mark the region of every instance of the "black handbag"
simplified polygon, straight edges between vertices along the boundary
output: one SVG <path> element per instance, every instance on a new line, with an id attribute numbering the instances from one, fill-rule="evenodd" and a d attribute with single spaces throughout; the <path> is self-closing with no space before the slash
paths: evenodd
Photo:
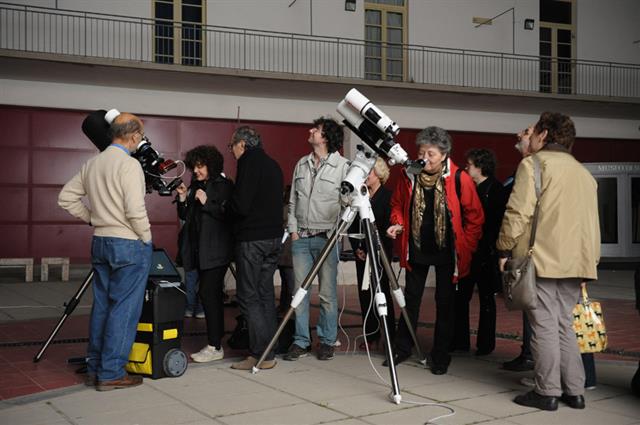
<path id="1" fill-rule="evenodd" d="M 535 266 L 532 257 L 536 234 L 539 210 L 541 186 L 541 177 L 540 162 L 536 155 L 532 156 L 534 164 L 535 191 L 537 199 L 532 221 L 532 227 L 528 250 L 526 256 L 513 258 L 506 262 L 502 278 L 503 293 L 506 305 L 509 310 L 531 310 L 537 308 L 536 273 Z"/>

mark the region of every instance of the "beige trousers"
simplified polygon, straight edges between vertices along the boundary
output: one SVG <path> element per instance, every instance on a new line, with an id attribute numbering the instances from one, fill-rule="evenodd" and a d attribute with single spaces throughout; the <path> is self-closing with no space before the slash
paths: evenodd
<path id="1" fill-rule="evenodd" d="M 566 279 L 559 279 L 537 278 L 536 283 L 538 302 L 537 309 L 526 311 L 533 330 L 531 346 L 535 364 L 535 390 L 538 394 L 548 396 L 559 396 L 563 393 L 574 396 L 584 394 L 584 385 L 585 375 L 575 333 L 572 324 L 572 311 L 579 298 L 581 280 L 576 278 Z"/>

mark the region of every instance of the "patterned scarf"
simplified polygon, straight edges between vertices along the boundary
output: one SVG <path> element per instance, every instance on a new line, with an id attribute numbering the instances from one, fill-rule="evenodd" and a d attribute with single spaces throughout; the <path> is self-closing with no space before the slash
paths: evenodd
<path id="1" fill-rule="evenodd" d="M 434 222 L 435 226 L 434 231 L 437 246 L 440 250 L 445 246 L 446 240 L 446 199 L 444 189 L 443 169 L 438 174 L 430 175 L 423 171 L 418 175 L 416 180 L 417 186 L 415 192 L 412 208 L 412 215 L 411 232 L 415 246 L 420 250 L 421 242 L 421 231 L 423 215 L 426 208 L 426 201 L 424 195 L 424 188 L 433 188 L 434 192 L 434 204 L 433 208 L 434 214 Z"/>

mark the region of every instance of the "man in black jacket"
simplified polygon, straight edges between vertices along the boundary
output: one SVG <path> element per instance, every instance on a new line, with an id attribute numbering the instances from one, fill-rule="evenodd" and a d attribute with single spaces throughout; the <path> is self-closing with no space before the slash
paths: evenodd
<path id="1" fill-rule="evenodd" d="M 273 276 L 280 256 L 283 227 L 282 207 L 283 175 L 280 166 L 264 152 L 260 136 L 255 129 L 247 126 L 239 127 L 233 134 L 229 147 L 238 162 L 237 169 L 236 183 L 232 197 L 224 206 L 225 210 L 234 217 L 236 238 L 235 255 L 237 270 L 237 298 L 242 313 L 248 322 L 250 355 L 245 359 L 232 365 L 233 369 L 248 370 L 253 368 L 266 349 L 276 330 L 276 315 Z M 261 369 L 270 369 L 276 365 L 273 350 L 261 364 Z"/>
<path id="2" fill-rule="evenodd" d="M 532 328 L 526 313 L 523 311 L 523 326 L 521 352 L 517 357 L 502 364 L 503 368 L 506 370 L 519 372 L 533 370 L 534 366 L 533 355 L 531 349 Z M 524 159 L 533 153 L 530 143 L 530 136 L 533 131 L 533 124 L 516 134 L 518 141 L 515 146 Z M 515 182 L 515 174 L 507 179 L 503 184 L 506 200 L 507 202 Z"/>

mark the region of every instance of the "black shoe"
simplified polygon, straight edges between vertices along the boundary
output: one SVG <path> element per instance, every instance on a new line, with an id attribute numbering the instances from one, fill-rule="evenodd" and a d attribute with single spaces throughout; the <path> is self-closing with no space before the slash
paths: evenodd
<path id="1" fill-rule="evenodd" d="M 448 351 L 451 353 L 457 352 L 460 353 L 466 353 L 470 351 L 470 347 L 468 346 L 454 346 Z"/>
<path id="2" fill-rule="evenodd" d="M 477 349 L 475 353 L 475 356 L 485 356 L 491 354 L 493 351 L 493 349 Z"/>
<path id="3" fill-rule="evenodd" d="M 638 369 L 635 373 L 632 379 L 631 383 L 631 387 L 632 393 L 639 397 L 640 397 L 640 362 L 638 368 Z"/>
<path id="4" fill-rule="evenodd" d="M 334 347 L 335 346 L 322 343 L 321 342 L 317 356 L 318 360 L 330 360 L 334 358 Z"/>
<path id="5" fill-rule="evenodd" d="M 584 396 L 582 395 L 573 396 L 569 395 L 563 393 L 560 398 L 561 401 L 566 404 L 570 407 L 576 409 L 584 409 L 585 407 L 585 403 Z"/>
<path id="6" fill-rule="evenodd" d="M 432 374 L 437 375 L 442 375 L 447 373 L 448 369 L 446 366 L 432 365 L 430 369 Z"/>
<path id="7" fill-rule="evenodd" d="M 537 394 L 535 391 L 531 391 L 525 394 L 521 395 L 514 398 L 514 402 L 517 404 L 529 407 L 533 407 L 542 410 L 550 411 L 554 411 L 558 409 L 558 398 L 553 396 L 545 396 Z"/>
<path id="8" fill-rule="evenodd" d="M 299 359 L 299 358 L 306 357 L 309 351 L 310 351 L 310 347 L 304 348 L 301 347 L 296 344 L 292 344 L 288 351 L 283 357 L 284 360 L 293 361 L 295 361 Z"/>
<path id="9" fill-rule="evenodd" d="M 534 369 L 534 361 L 526 358 L 522 356 L 518 356 L 518 357 L 512 360 L 503 363 L 503 368 L 506 370 L 519 372 L 524 371 L 529 371 Z"/>
<path id="10" fill-rule="evenodd" d="M 412 354 L 400 353 L 396 352 L 394 355 L 394 365 L 398 366 L 397 365 L 407 360 L 411 355 Z M 385 367 L 389 366 L 388 361 L 385 359 L 381 365 Z"/>

